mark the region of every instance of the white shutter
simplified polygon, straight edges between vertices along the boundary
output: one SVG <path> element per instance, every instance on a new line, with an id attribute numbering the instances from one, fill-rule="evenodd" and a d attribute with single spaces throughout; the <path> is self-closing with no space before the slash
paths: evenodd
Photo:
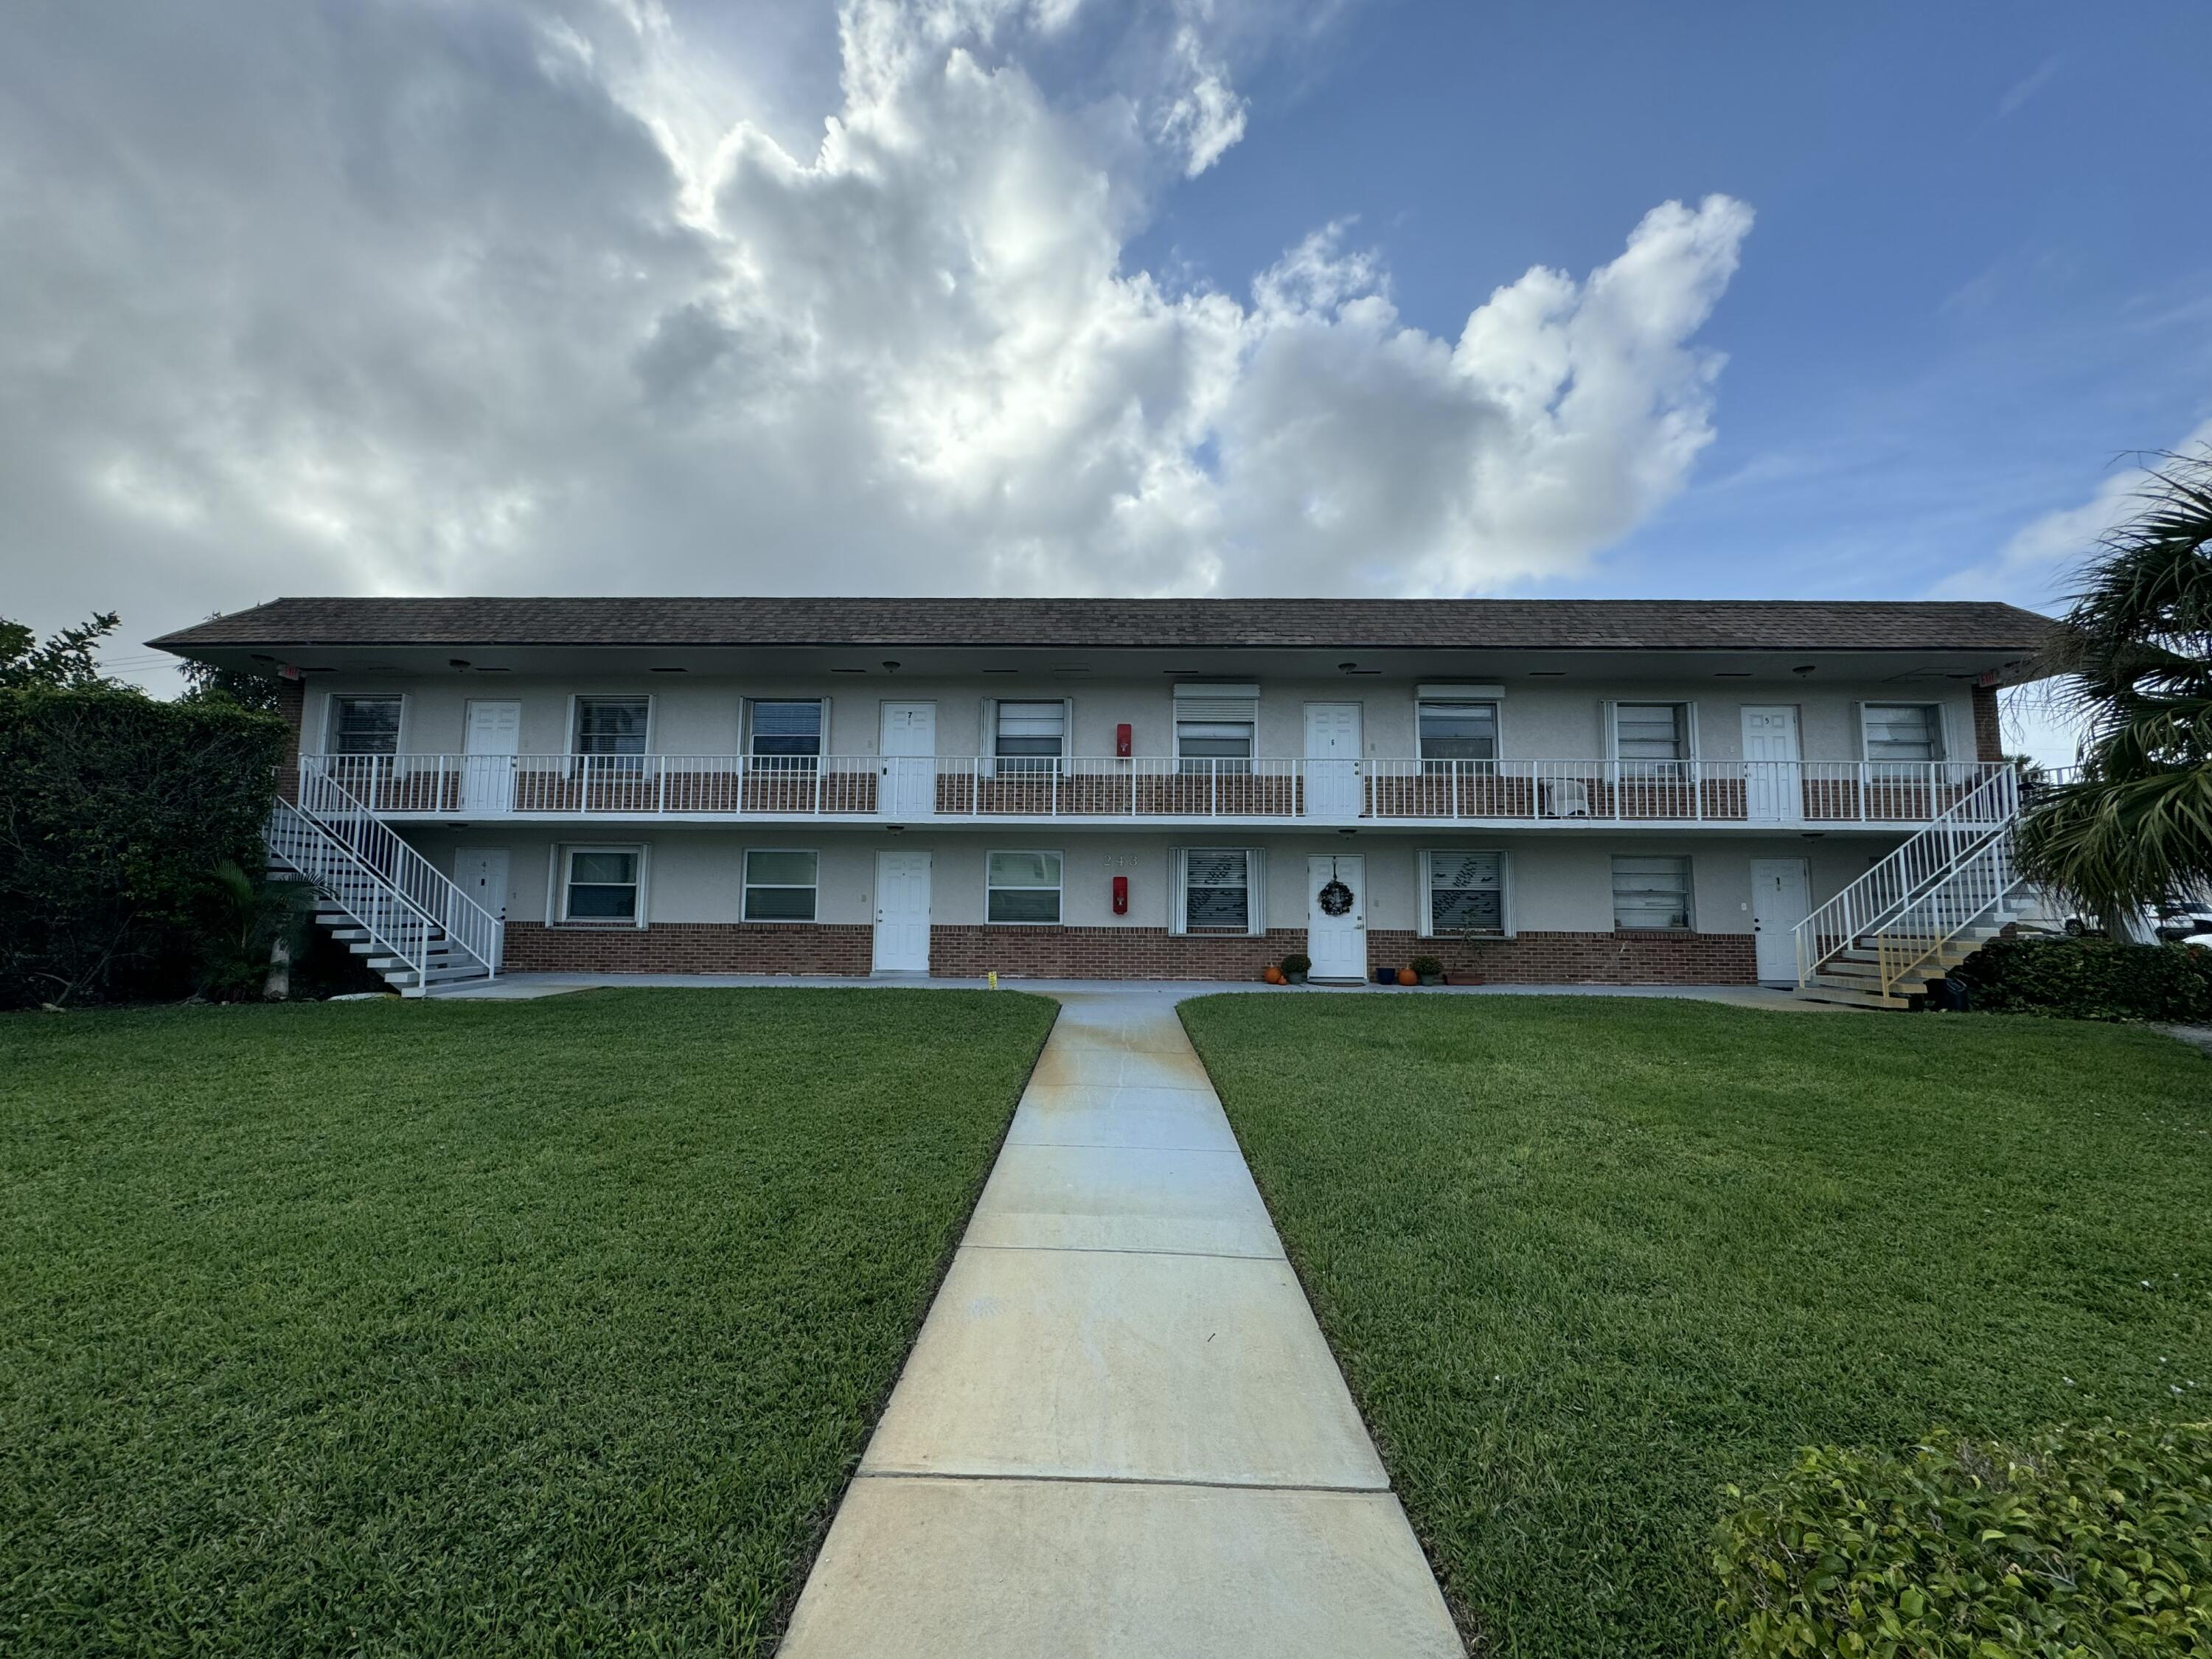
<path id="1" fill-rule="evenodd" d="M 1417 896 L 1419 921 L 1417 934 L 1422 938 L 1433 938 L 1432 853 L 1421 851 L 1417 859 L 1419 889 Z"/>
<path id="2" fill-rule="evenodd" d="M 1857 757 L 1863 764 L 1870 758 L 1868 748 L 1865 715 L 1866 705 L 1863 701 L 1856 700 L 1850 704 L 1856 739 Z M 1801 752 L 1803 739 L 1801 735 Z"/>
<path id="3" fill-rule="evenodd" d="M 1500 930 L 1503 936 L 1509 938 L 1515 937 L 1512 854 L 1507 851 L 1500 851 L 1498 855 L 1500 906 Z"/>
<path id="4" fill-rule="evenodd" d="M 994 763 L 997 700 L 988 696 L 981 699 L 977 775 L 979 778 L 990 779 L 995 776 Z"/>
<path id="5" fill-rule="evenodd" d="M 1618 760 L 1618 740 L 1616 704 L 1613 700 L 1607 699 L 1599 702 L 1604 758 L 1609 763 Z"/>
<path id="6" fill-rule="evenodd" d="M 1687 752 L 1685 758 L 1693 763 L 1701 757 L 1698 715 L 1698 703 L 1692 700 L 1685 703 L 1685 732 Z"/>
<path id="7" fill-rule="evenodd" d="M 827 770 L 827 760 L 832 751 L 831 735 L 831 699 L 825 696 L 819 699 L 819 740 L 820 759 L 823 769 Z"/>
<path id="8" fill-rule="evenodd" d="M 1074 700 L 1069 697 L 1063 699 L 1063 723 L 1060 771 L 1063 775 L 1072 775 L 1076 751 L 1073 739 L 1075 735 Z"/>
<path id="9" fill-rule="evenodd" d="M 1186 849 L 1173 847 L 1169 852 L 1168 864 L 1170 889 L 1170 933 L 1180 935 L 1188 933 L 1187 884 L 1187 867 Z"/>
<path id="10" fill-rule="evenodd" d="M 1248 917 L 1248 936 L 1261 936 L 1267 932 L 1264 848 L 1250 848 L 1246 849 L 1247 862 Z"/>

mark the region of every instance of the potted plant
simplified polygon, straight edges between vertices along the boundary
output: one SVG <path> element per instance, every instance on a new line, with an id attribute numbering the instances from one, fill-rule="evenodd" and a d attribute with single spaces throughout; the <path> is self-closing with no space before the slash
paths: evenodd
<path id="1" fill-rule="evenodd" d="M 1410 966 L 1419 984 L 1425 986 L 1434 986 L 1441 983 L 1443 977 L 1443 964 L 1439 958 L 1432 955 L 1424 955 L 1413 957 Z"/>
<path id="2" fill-rule="evenodd" d="M 1294 953 L 1285 956 L 1280 965 L 1281 973 L 1291 985 L 1302 985 L 1307 982 L 1311 965 L 1310 957 L 1303 954 Z"/>

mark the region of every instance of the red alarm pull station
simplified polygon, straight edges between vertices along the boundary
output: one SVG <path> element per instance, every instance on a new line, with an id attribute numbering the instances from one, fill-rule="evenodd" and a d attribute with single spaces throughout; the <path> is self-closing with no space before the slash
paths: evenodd
<path id="1" fill-rule="evenodd" d="M 1133 748 L 1133 726 L 1127 723 L 1122 723 L 1116 726 L 1115 749 L 1116 757 L 1121 758 L 1130 758 Z"/>
<path id="2" fill-rule="evenodd" d="M 1113 914 L 1119 915 L 1127 915 L 1128 908 L 1128 878 L 1125 876 L 1116 876 L 1112 878 L 1112 891 L 1111 902 Z"/>

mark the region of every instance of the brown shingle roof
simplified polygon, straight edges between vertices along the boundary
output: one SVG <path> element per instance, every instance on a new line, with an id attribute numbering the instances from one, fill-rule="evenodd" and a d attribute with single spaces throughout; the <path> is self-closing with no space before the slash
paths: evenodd
<path id="1" fill-rule="evenodd" d="M 2053 625 L 2048 618 L 2000 602 L 1937 602 L 1484 599 L 1179 599 L 647 598 L 282 599 L 170 633 L 148 643 L 184 655 L 200 648 L 252 646 L 826 646 L 1438 649 L 1955 650 L 2026 653 L 2041 645 Z"/>

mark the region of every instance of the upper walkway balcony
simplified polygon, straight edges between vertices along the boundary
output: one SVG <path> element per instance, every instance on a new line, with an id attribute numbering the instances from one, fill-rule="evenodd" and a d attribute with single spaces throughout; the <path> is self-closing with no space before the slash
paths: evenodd
<path id="1" fill-rule="evenodd" d="M 860 823 L 1059 823 L 1101 827 L 1134 823 L 1345 827 L 1498 826 L 1821 827 L 1914 828 L 1958 805 L 2008 766 L 2003 763 L 1911 762 L 1105 758 L 1045 759 L 863 756 L 501 755 L 397 754 L 302 757 L 301 801 L 346 799 L 394 820 L 844 822 Z"/>

